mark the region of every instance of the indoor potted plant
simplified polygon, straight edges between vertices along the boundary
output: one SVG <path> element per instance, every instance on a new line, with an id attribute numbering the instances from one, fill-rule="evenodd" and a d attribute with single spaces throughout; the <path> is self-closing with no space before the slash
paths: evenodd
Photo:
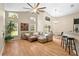
<path id="1" fill-rule="evenodd" d="M 9 22 L 6 26 L 6 30 L 5 37 L 5 41 L 8 41 L 12 39 L 14 37 L 10 34 L 14 31 L 15 31 L 15 29 L 16 27 L 14 22 L 13 21 L 9 21 Z"/>

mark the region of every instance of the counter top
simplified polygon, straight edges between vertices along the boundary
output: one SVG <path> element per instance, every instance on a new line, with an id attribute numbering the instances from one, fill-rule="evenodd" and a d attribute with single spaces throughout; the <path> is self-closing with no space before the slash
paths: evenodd
<path id="1" fill-rule="evenodd" d="M 64 33 L 63 35 L 74 38 L 79 41 L 79 33 L 69 32 Z"/>

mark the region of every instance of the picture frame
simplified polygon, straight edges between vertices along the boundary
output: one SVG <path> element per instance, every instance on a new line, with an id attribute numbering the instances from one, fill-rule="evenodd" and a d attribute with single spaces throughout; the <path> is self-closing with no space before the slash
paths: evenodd
<path id="1" fill-rule="evenodd" d="M 28 25 L 29 27 L 28 23 L 21 23 L 21 31 L 28 31 Z"/>
<path id="2" fill-rule="evenodd" d="M 46 21 L 50 21 L 50 17 L 46 16 L 45 19 Z"/>

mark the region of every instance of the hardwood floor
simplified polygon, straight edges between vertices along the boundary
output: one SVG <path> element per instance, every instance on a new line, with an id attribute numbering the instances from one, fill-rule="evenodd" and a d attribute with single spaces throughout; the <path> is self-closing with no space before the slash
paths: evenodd
<path id="1" fill-rule="evenodd" d="M 30 42 L 26 40 L 21 40 L 23 39 L 19 40 L 16 40 L 9 42 L 5 44 L 5 48 L 3 54 L 3 56 L 65 56 L 69 55 L 68 52 L 65 51 L 60 45 L 60 40 L 55 38 L 54 37 L 54 41 L 52 42 L 44 43 L 44 44 L 37 42 L 39 41 L 34 42 Z"/>

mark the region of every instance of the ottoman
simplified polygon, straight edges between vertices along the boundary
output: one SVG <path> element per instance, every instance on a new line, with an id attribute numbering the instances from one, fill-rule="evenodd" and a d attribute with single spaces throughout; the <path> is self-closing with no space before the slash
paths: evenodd
<path id="1" fill-rule="evenodd" d="M 32 42 L 37 40 L 37 36 L 30 36 L 28 40 L 28 41 Z"/>
<path id="2" fill-rule="evenodd" d="M 39 36 L 38 39 L 39 42 L 42 43 L 46 43 L 47 41 L 46 37 L 44 36 Z"/>

